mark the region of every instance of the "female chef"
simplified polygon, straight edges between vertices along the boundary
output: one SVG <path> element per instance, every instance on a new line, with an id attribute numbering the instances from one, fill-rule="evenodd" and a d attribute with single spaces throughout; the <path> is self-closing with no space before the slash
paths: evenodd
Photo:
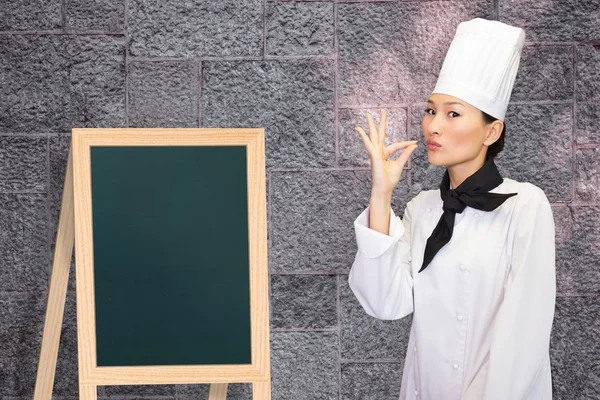
<path id="1" fill-rule="evenodd" d="M 550 204 L 543 191 L 533 184 L 501 177 L 494 163 L 494 156 L 502 149 L 504 140 L 504 118 L 518 67 L 525 36 L 523 30 L 503 23 L 477 18 L 460 24 L 446 56 L 435 88 L 427 102 L 422 122 L 429 163 L 447 167 L 439 189 L 422 191 L 407 204 L 402 220 L 391 209 L 392 190 L 399 181 L 405 164 L 417 145 L 414 141 L 395 143 L 384 147 L 386 114 L 383 110 L 378 130 L 368 113 L 369 137 L 361 128 L 357 129 L 370 156 L 372 173 L 372 192 L 369 205 L 354 222 L 358 250 L 349 275 L 349 285 L 367 314 L 382 319 L 399 319 L 413 313 L 399 399 L 451 400 L 551 400 L 552 390 L 549 345 L 554 312 L 556 291 L 554 225 Z M 403 149 L 396 161 L 387 158 Z"/>

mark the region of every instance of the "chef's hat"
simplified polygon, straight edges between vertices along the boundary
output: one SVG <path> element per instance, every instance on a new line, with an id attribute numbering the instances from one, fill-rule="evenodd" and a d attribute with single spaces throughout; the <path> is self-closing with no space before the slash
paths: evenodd
<path id="1" fill-rule="evenodd" d="M 496 21 L 476 18 L 459 24 L 455 35 L 447 53 L 433 93 L 447 94 L 461 99 L 500 120 L 504 119 L 520 60 L 521 51 L 525 40 L 525 33 L 522 28 L 515 27 Z"/>

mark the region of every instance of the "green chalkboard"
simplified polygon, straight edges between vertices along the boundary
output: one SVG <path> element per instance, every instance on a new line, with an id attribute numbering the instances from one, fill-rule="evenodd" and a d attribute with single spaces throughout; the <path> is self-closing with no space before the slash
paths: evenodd
<path id="1" fill-rule="evenodd" d="M 247 165 L 246 146 L 90 146 L 93 224 L 95 312 L 98 366 L 194 365 L 202 364 L 251 364 Z"/>

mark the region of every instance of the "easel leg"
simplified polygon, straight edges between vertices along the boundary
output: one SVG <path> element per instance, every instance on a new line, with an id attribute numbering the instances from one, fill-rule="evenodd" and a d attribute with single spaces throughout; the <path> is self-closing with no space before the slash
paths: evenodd
<path id="1" fill-rule="evenodd" d="M 34 400 L 51 400 L 60 340 L 69 273 L 74 243 L 74 205 L 71 149 L 69 151 L 66 174 L 63 190 L 63 194 L 52 269 L 41 348 L 35 387 Z"/>
<path id="2" fill-rule="evenodd" d="M 210 384 L 209 399 L 207 400 L 225 400 L 227 395 L 228 385 L 227 383 L 223 384 Z"/>
<path id="3" fill-rule="evenodd" d="M 79 389 L 79 398 L 82 400 L 97 400 L 97 387 L 96 385 L 84 384 L 80 384 Z"/>
<path id="4" fill-rule="evenodd" d="M 271 400 L 271 382 L 252 382 L 252 400 Z"/>

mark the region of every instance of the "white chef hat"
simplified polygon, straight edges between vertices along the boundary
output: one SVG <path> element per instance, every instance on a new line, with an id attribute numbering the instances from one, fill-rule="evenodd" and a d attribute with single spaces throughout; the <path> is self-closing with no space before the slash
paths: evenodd
<path id="1" fill-rule="evenodd" d="M 525 40 L 525 33 L 523 29 L 505 24 L 498 21 L 491 21 L 480 18 L 476 18 L 459 24 L 455 35 L 447 53 L 433 93 L 447 94 L 461 99 L 500 120 L 504 119 L 520 60 L 521 51 Z"/>

